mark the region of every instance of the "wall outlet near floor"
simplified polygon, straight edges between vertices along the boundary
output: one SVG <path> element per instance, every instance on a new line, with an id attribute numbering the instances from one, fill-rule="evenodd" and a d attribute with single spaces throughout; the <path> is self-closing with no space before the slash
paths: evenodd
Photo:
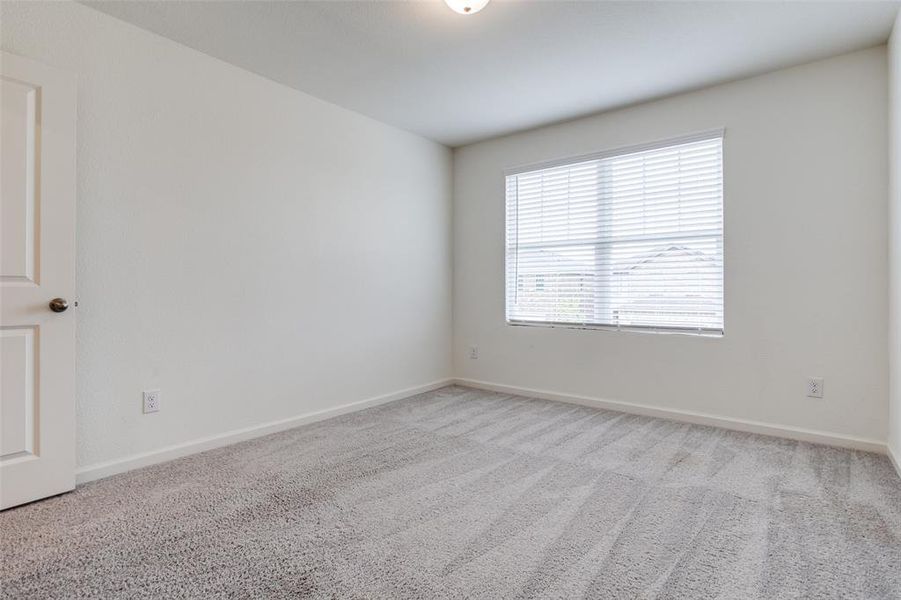
<path id="1" fill-rule="evenodd" d="M 478 357 L 478 347 L 476 346 L 470 346 L 469 349 L 469 358 L 474 360 L 479 358 Z"/>
<path id="2" fill-rule="evenodd" d="M 143 392 L 143 414 L 157 412 L 160 410 L 160 390 L 149 390 Z"/>
<path id="3" fill-rule="evenodd" d="M 824 379 L 821 377 L 810 377 L 807 381 L 807 396 L 815 398 L 823 398 L 824 388 Z"/>

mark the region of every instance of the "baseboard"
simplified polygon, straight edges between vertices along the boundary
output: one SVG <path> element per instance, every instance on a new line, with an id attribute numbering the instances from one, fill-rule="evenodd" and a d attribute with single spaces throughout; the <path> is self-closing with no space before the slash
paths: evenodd
<path id="1" fill-rule="evenodd" d="M 597 398 L 501 384 L 476 380 L 456 378 L 454 383 L 464 386 L 510 394 L 558 401 L 646 416 L 656 417 L 695 424 L 713 426 L 732 430 L 797 440 L 814 443 L 885 454 L 890 453 L 886 443 L 832 433 L 719 416 L 621 401 L 604 400 Z"/>
<path id="2" fill-rule="evenodd" d="M 886 452 L 895 469 L 900 479 L 901 477 L 901 461 L 897 455 L 895 454 L 890 445 L 886 445 Z"/>
<path id="3" fill-rule="evenodd" d="M 453 379 L 445 379 L 404 389 L 387 394 L 318 411 L 209 436 L 143 453 L 131 455 L 120 459 L 81 467 L 76 472 L 76 483 L 80 484 L 139 468 L 144 467 L 266 435 L 372 407 L 443 387 L 452 383 Z"/>
<path id="4" fill-rule="evenodd" d="M 590 397 L 461 378 L 440 380 L 336 407 L 222 433 L 106 462 L 81 467 L 76 472 L 76 483 L 80 484 L 251 439 L 368 408 L 454 384 L 503 393 L 546 399 L 617 411 L 722 428 L 739 431 L 886 454 L 901 477 L 901 462 L 885 443 L 837 434 L 666 408 Z"/>

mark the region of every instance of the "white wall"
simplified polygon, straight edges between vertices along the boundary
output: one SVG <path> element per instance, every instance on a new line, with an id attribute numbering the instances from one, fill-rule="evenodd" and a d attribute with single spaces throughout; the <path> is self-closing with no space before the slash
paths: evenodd
<path id="1" fill-rule="evenodd" d="M 890 387 L 889 410 L 889 447 L 895 458 L 897 464 L 901 465 L 901 13 L 899 13 L 889 45 L 889 73 L 890 163 L 890 268 L 889 341 Z"/>
<path id="2" fill-rule="evenodd" d="M 879 47 L 651 103 L 475 144 L 455 151 L 454 366 L 457 377 L 495 383 L 770 423 L 884 442 L 887 434 L 887 265 L 886 48 Z M 723 338 L 506 326 L 504 322 L 504 168 L 676 136 L 725 126 L 725 271 L 726 333 Z M 825 376 L 825 399 L 805 398 L 805 378 L 816 375 Z M 479 359 L 468 359 L 466 348 L 478 344 Z"/>
<path id="3" fill-rule="evenodd" d="M 887 207 L 886 50 L 876 48 L 668 99 L 476 144 L 455 151 L 454 376 L 766 422 L 876 440 L 887 437 Z M 1 48 L 79 73 L 78 146 L 78 464 L 88 466 L 235 429 L 325 409 L 451 376 L 451 155 L 443 147 L 284 87 L 77 4 L 0 3 Z M 503 320 L 503 167 L 667 137 L 726 126 L 726 336 L 720 339 L 505 326 Z M 894 284 L 901 282 L 901 200 L 898 189 L 899 26 L 892 49 L 894 81 Z M 893 302 L 894 448 L 901 455 L 898 287 Z M 141 390 L 157 387 L 163 391 L 163 412 L 141 415 Z M 827 395 L 822 401 L 804 398 L 804 377 L 824 375 Z M 479 345 L 479 360 L 466 359 L 466 346 Z"/>
<path id="4" fill-rule="evenodd" d="M 450 152 L 446 148 L 264 79 L 77 4 L 2 3 L 2 49 L 79 73 L 78 144 L 77 271 L 78 307 L 77 368 L 78 465 L 85 466 L 260 423 L 321 410 L 449 377 L 451 334 Z M 162 389 L 162 412 L 146 416 L 141 413 L 141 390 Z"/>

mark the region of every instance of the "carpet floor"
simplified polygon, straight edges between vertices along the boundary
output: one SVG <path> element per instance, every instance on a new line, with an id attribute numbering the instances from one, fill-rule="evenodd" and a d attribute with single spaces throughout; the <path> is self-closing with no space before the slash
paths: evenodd
<path id="1" fill-rule="evenodd" d="M 80 486 L 75 492 L 0 513 L 0 598 L 682 598 L 901 598 L 901 482 L 885 456 L 452 386 L 393 403 Z"/>

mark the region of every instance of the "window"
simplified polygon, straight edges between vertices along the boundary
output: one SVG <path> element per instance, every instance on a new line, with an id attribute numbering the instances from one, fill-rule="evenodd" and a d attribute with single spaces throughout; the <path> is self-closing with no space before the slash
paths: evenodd
<path id="1" fill-rule="evenodd" d="M 724 325 L 723 278 L 723 205 L 722 130 L 667 142 L 508 171 L 506 178 L 506 319 L 510 323 L 722 334 Z"/>

